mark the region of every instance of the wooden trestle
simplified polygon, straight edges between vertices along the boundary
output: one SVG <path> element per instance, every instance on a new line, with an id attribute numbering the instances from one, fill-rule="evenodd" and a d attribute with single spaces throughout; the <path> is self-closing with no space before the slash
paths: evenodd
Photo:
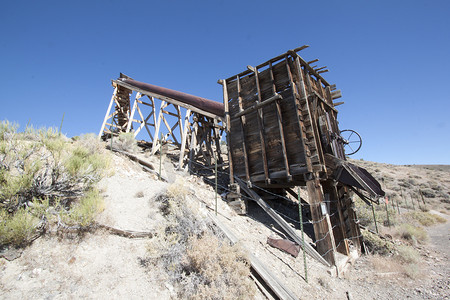
<path id="1" fill-rule="evenodd" d="M 210 166 L 214 165 L 214 160 L 217 156 L 219 166 L 223 162 L 220 153 L 220 141 L 224 130 L 222 117 L 203 110 L 174 98 L 146 90 L 122 80 L 130 78 L 122 74 L 120 78 L 112 81 L 114 91 L 111 99 L 98 137 L 106 138 L 123 133 L 133 132 L 135 137 L 144 129 L 147 134 L 152 145 L 151 153 L 154 154 L 160 150 L 162 144 L 169 143 L 179 147 L 180 151 L 179 162 L 179 168 L 183 168 L 189 160 L 189 168 L 193 167 L 191 162 L 196 161 Z M 131 95 L 134 95 L 134 100 L 131 106 Z"/>

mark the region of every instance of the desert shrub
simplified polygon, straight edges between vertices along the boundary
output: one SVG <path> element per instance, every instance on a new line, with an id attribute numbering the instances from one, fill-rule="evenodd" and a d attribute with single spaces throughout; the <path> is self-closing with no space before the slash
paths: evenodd
<path id="1" fill-rule="evenodd" d="M 436 196 L 436 192 L 433 190 L 429 188 L 426 188 L 421 190 L 423 195 L 428 198 L 435 198 Z"/>
<path id="2" fill-rule="evenodd" d="M 426 242 L 428 240 L 428 236 L 426 232 L 423 228 L 419 227 L 406 223 L 404 223 L 399 226 L 397 230 L 400 237 L 404 239 L 413 243 L 419 242 L 422 243 Z"/>
<path id="3" fill-rule="evenodd" d="M 91 191 L 92 185 L 100 179 L 108 165 L 109 160 L 103 151 L 99 151 L 95 148 L 84 147 L 82 142 L 71 144 L 67 138 L 59 133 L 56 129 L 48 128 L 35 129 L 30 126 L 22 133 L 17 132 L 18 126 L 3 120 L 0 124 L 0 211 L 2 215 L 2 237 L 0 245 L 22 243 L 23 239 L 29 237 L 31 233 L 36 231 L 34 227 L 35 220 L 46 220 L 53 217 L 47 212 L 51 205 L 55 214 L 64 217 L 67 222 L 84 226 L 92 221 L 95 214 L 100 208 L 98 193 Z M 80 139 L 87 144 L 93 144 L 92 142 L 86 143 L 86 139 Z"/>
<path id="4" fill-rule="evenodd" d="M 251 298 L 255 292 L 254 286 L 249 278 L 250 269 L 246 259 L 238 245 L 231 246 L 216 230 L 212 223 L 198 215 L 198 203 L 187 201 L 185 192 L 175 192 L 180 188 L 184 188 L 184 183 L 180 178 L 168 188 L 166 193 L 159 195 L 156 200 L 160 202 L 160 210 L 167 220 L 159 229 L 157 234 L 150 240 L 148 247 L 149 258 L 144 261 L 159 267 L 166 271 L 166 279 L 177 288 L 178 297 L 185 299 L 238 299 Z"/>
<path id="5" fill-rule="evenodd" d="M 113 148 L 119 150 L 128 152 L 133 153 L 137 152 L 139 149 L 138 145 L 137 147 L 137 142 L 134 136 L 134 133 L 130 132 L 128 133 L 120 133 L 117 138 L 113 138 Z"/>
<path id="6" fill-rule="evenodd" d="M 418 263 L 420 259 L 420 255 L 419 254 L 415 249 L 410 246 L 402 245 L 398 246 L 397 245 L 395 256 L 399 259 L 404 263 L 410 264 L 414 263 Z"/>
<path id="7" fill-rule="evenodd" d="M 186 185 L 186 184 L 185 180 L 181 177 L 177 176 L 177 177 L 174 182 L 167 189 L 167 193 L 169 197 L 169 198 L 176 199 L 182 199 L 184 200 L 189 192 L 189 188 Z"/>
<path id="8" fill-rule="evenodd" d="M 9 214 L 4 210 L 0 210 L 0 245 L 10 244 L 14 244 L 19 246 L 24 244 L 28 240 L 32 237 L 36 230 L 36 227 L 40 220 L 29 213 L 28 209 L 21 208 L 13 214 Z"/>
<path id="9" fill-rule="evenodd" d="M 377 235 L 365 230 L 362 231 L 363 238 L 364 244 L 365 242 L 366 247 L 370 252 L 374 254 L 385 255 L 392 253 L 395 248 L 393 243 L 389 241 L 383 239 Z"/>
<path id="10" fill-rule="evenodd" d="M 184 264 L 184 270 L 190 274 L 183 279 L 182 290 L 182 295 L 186 295 L 192 299 L 247 299 L 253 296 L 255 291 L 253 283 L 248 278 L 250 275 L 250 269 L 246 257 L 237 245 L 231 246 L 226 242 L 209 233 L 199 237 L 192 237 L 188 242 L 188 246 L 186 254 L 186 260 Z"/>
<path id="11" fill-rule="evenodd" d="M 68 225 L 78 225 L 82 227 L 86 227 L 92 224 L 96 215 L 100 212 L 104 210 L 104 204 L 103 199 L 99 193 L 97 189 L 91 189 L 82 198 L 72 205 L 69 211 L 63 213 L 63 221 Z"/>

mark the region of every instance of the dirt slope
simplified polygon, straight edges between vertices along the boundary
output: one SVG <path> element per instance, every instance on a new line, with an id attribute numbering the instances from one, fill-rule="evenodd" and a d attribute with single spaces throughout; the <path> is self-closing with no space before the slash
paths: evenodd
<path id="1" fill-rule="evenodd" d="M 164 270 L 149 270 L 142 266 L 140 259 L 146 256 L 147 239 L 129 239 L 98 230 L 80 237 L 62 238 L 51 232 L 24 250 L 21 257 L 13 261 L 0 260 L 0 299 L 69 299 L 73 298 L 144 299 L 165 299 L 176 298 L 172 287 L 158 280 L 156 274 Z M 295 258 L 267 245 L 267 237 L 282 238 L 283 234 L 270 218 L 256 205 L 251 205 L 248 216 L 238 216 L 219 198 L 218 208 L 220 220 L 231 228 L 241 241 L 242 245 L 262 261 L 301 299 L 347 299 L 347 292 L 354 299 L 448 299 L 449 295 L 449 222 L 429 228 L 430 243 L 420 247 L 423 271 L 421 277 L 412 280 L 394 272 L 377 271 L 373 266 L 371 257 L 361 257 L 343 278 L 330 276 L 331 270 L 307 256 L 308 284 L 305 280 L 304 267 L 302 256 Z M 98 217 L 99 223 L 122 229 L 138 231 L 153 231 L 162 217 L 153 199 L 171 183 L 159 182 L 155 176 L 145 172 L 135 163 L 119 155 L 114 155 L 115 174 L 100 181 L 100 187 L 105 198 L 105 209 Z M 427 184 L 426 188 L 436 192 L 430 203 L 436 204 L 436 210 L 445 212 L 448 205 L 439 194 L 446 189 L 434 190 L 429 186 L 441 182 L 446 186 L 450 183 L 448 175 L 443 175 L 436 170 L 362 162 L 362 166 L 372 168 L 376 176 L 389 175 L 388 192 L 394 192 L 398 183 L 406 182 L 410 175 L 420 184 Z M 171 162 L 165 161 L 162 172 L 171 181 L 181 175 L 189 185 L 191 196 L 201 202 L 205 210 L 214 207 L 214 190 L 197 177 L 175 171 Z M 265 299 L 260 292 L 256 298 Z M 449 215 L 441 213 L 447 220 Z"/>

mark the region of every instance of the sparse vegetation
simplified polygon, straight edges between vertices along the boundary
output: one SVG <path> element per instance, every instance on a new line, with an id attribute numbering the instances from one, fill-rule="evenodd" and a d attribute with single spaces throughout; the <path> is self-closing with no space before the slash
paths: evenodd
<path id="1" fill-rule="evenodd" d="M 116 137 L 113 138 L 113 148 L 119 150 L 128 152 L 133 153 L 137 152 L 139 148 L 137 145 L 137 142 L 132 131 L 128 133 L 121 133 Z"/>
<path id="2" fill-rule="evenodd" d="M 86 226 L 92 222 L 95 215 L 101 208 L 100 196 L 92 187 L 103 175 L 109 164 L 108 156 L 103 152 L 100 142 L 93 136 L 83 136 L 74 143 L 53 128 L 48 128 L 35 129 L 29 125 L 23 132 L 18 132 L 18 125 L 5 121 L 1 121 L 0 126 L 0 225 L 1 234 L 0 245 L 24 245 L 37 231 L 37 225 L 42 221 L 50 222 L 55 216 L 60 216 L 59 223 L 66 222 L 73 225 Z"/>
<path id="3" fill-rule="evenodd" d="M 183 180 L 179 178 L 168 188 L 166 193 L 158 196 L 157 200 L 161 203 L 160 209 L 167 222 L 160 229 L 158 234 L 149 243 L 149 257 L 146 261 L 151 264 L 160 266 L 166 271 L 168 279 L 178 292 L 178 297 L 190 299 L 244 299 L 252 297 L 255 292 L 254 284 L 249 279 L 250 269 L 245 256 L 238 245 L 231 246 L 221 235 L 217 233 L 213 225 L 207 220 L 197 215 L 198 207 L 186 199 L 187 193 Z"/>

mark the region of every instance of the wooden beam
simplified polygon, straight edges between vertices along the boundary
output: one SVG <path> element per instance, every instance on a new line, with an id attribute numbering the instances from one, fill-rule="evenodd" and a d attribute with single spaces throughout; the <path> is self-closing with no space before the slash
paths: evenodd
<path id="1" fill-rule="evenodd" d="M 106 112 L 105 117 L 103 122 L 99 133 L 98 138 L 101 138 L 101 136 L 104 130 L 106 123 L 109 118 L 108 117 L 110 113 L 115 98 L 118 90 L 117 85 L 115 88 L 109 104 L 108 108 Z"/>
<path id="2" fill-rule="evenodd" d="M 158 118 L 155 129 L 155 135 L 153 141 L 151 154 L 153 155 L 156 153 L 159 139 L 159 133 L 161 122 L 161 121 L 163 118 L 163 113 L 162 111 L 167 105 L 165 101 L 161 101 L 160 112 L 159 110 Z"/>
<path id="3" fill-rule="evenodd" d="M 252 112 L 256 110 L 258 110 L 265 106 L 270 104 L 275 101 L 278 100 L 282 99 L 282 96 L 278 94 L 275 94 L 275 95 L 262 102 L 258 102 L 255 104 L 254 104 L 248 108 L 237 113 L 233 116 L 230 117 L 233 118 L 237 118 L 243 116 Z"/>
<path id="4" fill-rule="evenodd" d="M 286 176 L 289 182 L 290 181 L 292 180 L 292 176 L 290 173 L 289 161 L 288 161 L 286 144 L 285 139 L 283 126 L 282 119 L 282 114 L 280 105 L 279 101 L 275 101 L 276 106 L 277 118 L 279 131 L 283 156 L 284 165 L 286 172 Z M 274 95 L 277 95 L 276 90 L 275 81 L 272 63 L 270 63 L 269 66 L 270 74 L 270 78 L 272 82 L 272 88 Z"/>
<path id="5" fill-rule="evenodd" d="M 180 169 L 183 168 L 183 163 L 185 154 L 185 150 L 187 138 L 189 127 L 189 119 L 191 114 L 191 110 L 189 109 L 187 109 L 185 117 L 183 130 L 181 140 L 181 147 L 180 151 L 179 164 L 178 168 Z"/>
<path id="6" fill-rule="evenodd" d="M 296 233 L 292 227 L 263 200 L 256 192 L 251 189 L 239 178 L 235 178 L 235 181 L 240 185 L 242 190 L 246 192 L 249 196 L 255 200 L 255 202 L 269 214 L 275 222 L 277 222 L 290 237 L 299 245 L 312 257 L 326 266 L 331 266 L 312 246 L 307 243 L 303 243 L 303 241 Z"/>
<path id="7" fill-rule="evenodd" d="M 250 182 L 250 177 L 249 166 L 247 148 L 245 134 L 245 130 L 246 122 L 245 115 L 244 115 L 240 117 L 241 132 L 242 138 L 243 156 L 245 165 L 245 169 L 247 182 Z M 242 112 L 243 108 L 241 93 L 241 89 L 240 80 L 238 76 L 237 77 L 237 86 L 238 100 L 239 108 Z"/>
<path id="8" fill-rule="evenodd" d="M 227 84 L 226 81 L 222 80 L 223 92 L 223 98 L 225 114 L 226 137 L 227 141 L 227 146 L 229 162 L 229 164 L 230 184 L 234 184 L 234 172 L 233 168 L 234 166 L 233 159 L 231 151 L 231 120 L 229 111 L 228 94 Z"/>
<path id="9" fill-rule="evenodd" d="M 284 285 L 280 280 L 276 278 L 274 274 L 267 269 L 264 264 L 242 245 L 241 246 L 246 253 L 252 268 L 259 275 L 275 294 L 279 299 L 286 300 L 291 300 L 298 299 L 298 297 L 290 291 L 288 287 Z M 223 224 L 217 217 L 212 214 L 208 212 L 208 216 L 225 235 L 231 242 L 232 244 L 236 244 L 239 240 L 230 229 Z"/>
<path id="10" fill-rule="evenodd" d="M 265 136 L 265 132 L 263 112 L 261 108 L 257 108 L 257 118 L 259 130 L 259 134 L 261 147 L 261 153 L 263 164 L 266 182 L 268 184 L 270 184 L 268 161 Z M 255 68 L 253 72 L 254 72 L 255 76 L 255 80 L 257 91 L 257 98 L 256 105 L 261 104 L 262 100 L 261 92 L 260 87 L 258 70 Z"/>
<path id="11" fill-rule="evenodd" d="M 308 197 L 310 205 L 310 210 L 312 218 L 315 236 L 317 251 L 322 255 L 324 255 L 324 259 L 331 265 L 335 265 L 335 247 L 333 247 L 333 233 L 331 227 L 329 227 L 329 223 L 326 218 L 327 213 L 324 213 L 322 209 L 323 198 L 324 198 L 321 186 L 319 179 L 315 178 L 307 181 L 306 184 L 308 193 Z"/>
<path id="12" fill-rule="evenodd" d="M 331 96 L 332 100 L 334 100 L 342 97 L 342 95 L 341 90 L 336 90 L 332 92 L 331 91 Z"/>

